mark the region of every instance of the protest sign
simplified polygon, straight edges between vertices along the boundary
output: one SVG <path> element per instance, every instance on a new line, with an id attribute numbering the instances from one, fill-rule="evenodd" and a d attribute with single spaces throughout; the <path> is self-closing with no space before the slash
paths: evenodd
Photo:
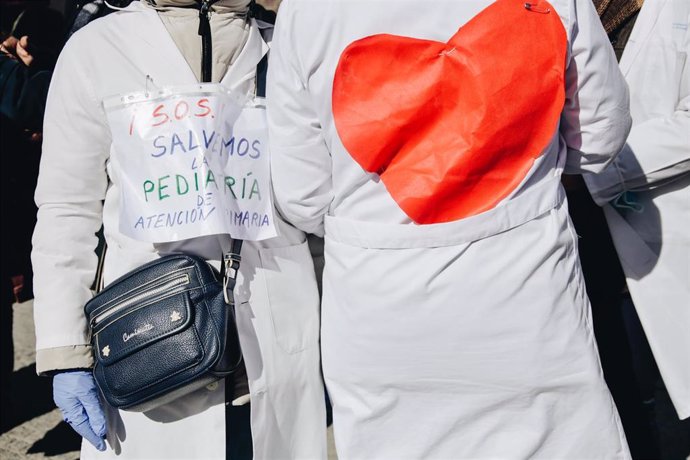
<path id="1" fill-rule="evenodd" d="M 267 239 L 276 235 L 270 185 L 270 166 L 265 115 L 263 107 L 216 84 L 200 84 L 191 86 L 161 89 L 151 93 L 135 93 L 107 100 L 105 106 L 113 139 L 114 151 L 111 160 L 117 163 L 115 179 L 121 189 L 120 231 L 134 239 L 152 242 L 167 242 L 214 234 L 229 234 L 234 238 L 253 240 Z"/>

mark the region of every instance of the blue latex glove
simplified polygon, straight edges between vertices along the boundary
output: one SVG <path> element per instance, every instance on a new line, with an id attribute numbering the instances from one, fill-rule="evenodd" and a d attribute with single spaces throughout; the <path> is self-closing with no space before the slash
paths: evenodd
<path id="1" fill-rule="evenodd" d="M 60 410 L 65 421 L 80 435 L 90 442 L 100 451 L 105 451 L 106 445 L 104 440 L 106 433 L 106 427 L 105 418 L 94 379 L 90 372 L 82 371 L 69 371 L 56 374 L 53 379 L 53 398 L 55 403 Z"/>

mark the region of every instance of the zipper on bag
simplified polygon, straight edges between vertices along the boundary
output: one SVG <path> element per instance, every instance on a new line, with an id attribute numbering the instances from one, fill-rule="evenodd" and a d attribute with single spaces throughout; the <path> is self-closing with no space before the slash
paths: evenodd
<path id="1" fill-rule="evenodd" d="M 97 315 L 91 320 L 91 329 L 95 328 L 102 321 L 134 304 L 156 296 L 176 287 L 189 284 L 190 278 L 188 274 L 182 274 L 170 280 L 159 286 L 123 300 L 122 301 L 111 306 L 108 310 Z"/>

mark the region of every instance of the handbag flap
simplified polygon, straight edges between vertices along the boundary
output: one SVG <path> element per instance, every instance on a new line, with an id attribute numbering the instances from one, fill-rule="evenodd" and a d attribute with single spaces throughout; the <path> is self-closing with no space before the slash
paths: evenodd
<path id="1" fill-rule="evenodd" d="M 188 292 L 181 292 L 158 300 L 150 304 L 127 313 L 98 331 L 95 335 L 94 340 L 95 349 L 98 361 L 103 365 L 108 366 L 152 343 L 179 332 L 187 328 L 192 321 L 193 315 L 191 303 Z"/>

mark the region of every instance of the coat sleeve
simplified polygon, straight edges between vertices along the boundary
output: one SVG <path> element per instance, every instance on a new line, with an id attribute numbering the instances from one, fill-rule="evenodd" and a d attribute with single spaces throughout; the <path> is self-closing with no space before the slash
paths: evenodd
<path id="1" fill-rule="evenodd" d="M 690 65 L 687 57 L 690 53 L 690 33 L 687 33 L 684 48 L 678 55 L 685 57 L 681 70 L 680 88 L 667 88 L 668 91 L 678 92 L 679 99 L 674 111 L 666 116 L 653 117 L 633 126 L 626 145 L 618 157 L 599 175 L 586 174 L 584 178 L 594 200 L 602 206 L 627 191 L 640 192 L 649 191 L 674 181 L 690 173 Z M 659 69 L 660 72 L 674 72 L 675 68 Z M 668 61 L 672 66 L 676 62 Z"/>
<path id="2" fill-rule="evenodd" d="M 94 279 L 97 263 L 95 251 L 98 241 L 96 234 L 102 224 L 102 203 L 108 183 L 106 167 L 110 144 L 110 136 L 103 111 L 88 75 L 89 59 L 84 56 L 89 46 L 76 34 L 68 43 L 58 61 L 49 91 L 45 117 L 43 150 L 35 198 L 38 209 L 37 223 L 33 236 L 32 262 L 34 269 L 34 316 L 36 332 L 37 370 L 38 374 L 58 369 L 87 367 L 92 364 L 88 336 L 88 330 L 83 308 L 92 295 L 90 288 Z"/>
<path id="3" fill-rule="evenodd" d="M 283 2 L 279 11 L 270 54 L 267 84 L 267 111 L 269 123 L 271 158 L 271 174 L 277 209 L 286 220 L 307 233 L 323 235 L 323 220 L 333 197 L 331 182 L 331 158 L 322 134 L 321 124 L 311 103 L 304 78 L 305 73 L 300 71 L 299 57 L 293 52 L 295 46 L 294 33 L 295 29 L 293 4 L 288 1 Z"/>
<path id="4" fill-rule="evenodd" d="M 577 174 L 585 172 L 600 172 L 616 156 L 623 146 L 631 125 L 629 109 L 628 87 L 619 69 L 615 55 L 591 0 L 573 0 L 570 13 L 570 57 L 566 71 L 565 81 L 566 87 L 566 99 L 559 129 L 568 149 L 564 173 L 569 174 Z"/>

